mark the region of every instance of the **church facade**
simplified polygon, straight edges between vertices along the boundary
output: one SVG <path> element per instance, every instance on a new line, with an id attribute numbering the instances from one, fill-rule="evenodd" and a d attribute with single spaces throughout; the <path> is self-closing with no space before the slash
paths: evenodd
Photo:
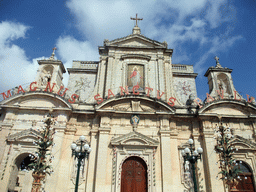
<path id="1" fill-rule="evenodd" d="M 79 191 L 94 192 L 126 192 L 130 191 L 151 192 L 186 192 L 193 191 L 193 182 L 190 165 L 183 161 L 182 150 L 188 146 L 188 139 L 193 139 L 195 148 L 201 147 L 203 151 L 201 160 L 196 163 L 196 175 L 198 191 L 205 192 L 225 192 L 223 181 L 218 177 L 220 156 L 215 152 L 216 138 L 216 127 L 222 123 L 230 127 L 233 136 L 232 145 L 237 149 L 233 154 L 244 168 L 241 177 L 246 174 L 246 179 L 241 179 L 239 186 L 246 186 L 250 191 L 255 191 L 256 161 L 255 157 L 256 147 L 255 135 L 256 127 L 256 110 L 255 99 L 251 97 L 244 98 L 236 92 L 231 75 L 232 70 L 221 66 L 216 57 L 216 67 L 210 67 L 204 75 L 208 78 L 209 92 L 204 102 L 197 98 L 195 78 L 197 77 L 192 65 L 172 64 L 172 57 L 173 50 L 169 49 L 166 42 L 161 43 L 141 35 L 140 29 L 136 24 L 131 35 L 110 41 L 105 39 L 103 45 L 99 47 L 99 61 L 73 61 L 73 67 L 66 69 L 61 61 L 54 58 L 54 52 L 49 59 L 38 61 L 39 67 L 35 81 L 25 88 L 20 86 L 15 90 L 10 90 L 2 94 L 4 100 L 0 104 L 1 113 L 0 120 L 0 171 L 1 175 L 0 186 L 0 191 L 31 191 L 32 183 L 32 171 L 26 170 L 26 163 L 29 162 L 30 154 L 34 154 L 37 148 L 34 144 L 43 125 L 42 120 L 51 108 L 58 122 L 54 127 L 56 133 L 53 140 L 56 145 L 50 149 L 54 159 L 52 163 L 54 174 L 46 176 L 43 187 L 46 192 L 65 191 L 69 192 L 74 191 L 77 169 L 77 160 L 72 157 L 71 144 L 77 143 L 80 136 L 84 135 L 92 150 L 88 157 L 82 163 L 79 181 Z M 63 73 L 69 72 L 69 81 L 66 89 L 62 83 Z"/>

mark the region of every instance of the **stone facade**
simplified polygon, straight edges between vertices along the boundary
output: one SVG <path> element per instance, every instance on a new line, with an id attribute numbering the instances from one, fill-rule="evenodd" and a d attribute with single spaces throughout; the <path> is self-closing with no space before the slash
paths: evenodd
<path id="1" fill-rule="evenodd" d="M 63 191 L 74 192 L 77 162 L 71 155 L 70 145 L 78 140 L 81 135 L 85 136 L 92 149 L 88 159 L 83 162 L 79 184 L 79 191 L 94 192 L 124 192 L 122 188 L 122 168 L 125 161 L 132 157 L 140 158 L 146 166 L 146 191 L 153 192 L 161 191 L 165 192 L 172 191 L 179 192 L 192 191 L 193 185 L 190 172 L 184 165 L 181 150 L 188 146 L 187 139 L 193 138 L 195 147 L 202 147 L 204 151 L 202 156 L 202 160 L 197 163 L 197 179 L 200 192 L 225 192 L 223 181 L 215 178 L 220 170 L 216 163 L 219 159 L 214 149 L 216 142 L 214 128 L 221 122 L 230 126 L 234 137 L 231 143 L 239 149 L 233 154 L 237 160 L 242 161 L 249 166 L 254 178 L 256 170 L 255 150 L 256 108 L 255 101 L 252 97 L 247 101 L 240 95 L 236 93 L 231 76 L 232 69 L 224 68 L 217 62 L 216 67 L 209 68 L 205 75 L 208 79 L 210 92 L 205 101 L 198 102 L 195 80 L 197 75 L 191 65 L 172 64 L 172 56 L 173 50 L 169 49 L 166 42 L 161 43 L 150 39 L 140 34 L 140 30 L 137 25 L 131 35 L 111 41 L 105 40 L 104 45 L 99 47 L 100 61 L 73 61 L 73 66 L 67 70 L 70 76 L 67 89 L 62 85 L 62 75 L 66 71 L 61 61 L 54 59 L 54 54 L 47 60 L 38 61 L 39 69 L 34 83 L 25 91 L 19 91 L 12 95 L 5 98 L 0 104 L 1 112 L 0 121 L 0 171 L 1 175 L 0 186 L 0 191 L 31 191 L 32 181 L 31 171 L 21 170 L 21 164 L 28 155 L 35 153 L 36 147 L 33 143 L 37 138 L 38 132 L 43 125 L 42 120 L 51 108 L 58 124 L 53 126 L 57 132 L 54 136 L 55 147 L 50 150 L 55 157 L 52 165 L 55 173 L 46 177 L 43 187 L 47 192 Z M 139 118 L 139 122 L 133 124 L 131 118 L 135 115 Z"/>

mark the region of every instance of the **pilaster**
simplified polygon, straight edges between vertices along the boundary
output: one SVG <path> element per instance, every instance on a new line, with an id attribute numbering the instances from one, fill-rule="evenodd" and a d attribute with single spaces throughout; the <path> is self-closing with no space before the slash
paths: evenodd
<path id="1" fill-rule="evenodd" d="M 113 65 L 114 59 L 114 55 L 109 55 L 107 65 L 106 81 L 105 92 L 104 98 L 105 97 L 108 95 L 108 89 L 112 89 L 113 72 Z"/>
<path id="2" fill-rule="evenodd" d="M 58 191 L 63 191 L 67 190 L 67 186 L 71 185 L 74 189 L 75 185 L 70 181 L 71 173 L 72 169 L 69 168 L 72 167 L 72 155 L 71 157 L 72 152 L 70 147 L 72 143 L 74 140 L 74 134 L 66 134 L 62 146 L 56 146 L 57 150 L 61 148 L 61 158 L 60 156 L 61 161 L 57 163 L 61 164 L 60 165 L 59 172 L 56 172 L 56 170 L 54 170 L 56 173 L 57 174 L 53 173 L 53 174 L 49 179 L 53 177 L 58 177 L 58 181 L 56 189 L 60 190 Z M 67 185 L 63 185 L 64 182 Z"/>
<path id="3" fill-rule="evenodd" d="M 215 150 L 215 146 L 216 142 L 214 138 L 214 131 L 213 131 L 210 129 L 204 129 L 203 135 L 203 137 L 204 135 L 202 144 L 203 150 L 204 151 L 202 155 L 204 160 L 204 167 L 205 173 L 204 173 L 206 177 L 205 176 L 206 188 L 207 192 L 213 192 L 217 191 L 220 192 L 224 192 L 224 186 L 222 180 L 218 179 L 216 179 L 216 175 L 217 177 L 219 172 L 220 171 L 218 166 L 219 165 L 215 163 L 218 161 L 217 153 L 216 155 Z"/>
<path id="4" fill-rule="evenodd" d="M 99 81 L 100 82 L 96 83 L 96 87 L 98 84 L 98 88 L 97 93 L 98 93 L 103 96 L 104 92 L 104 91 L 105 75 L 107 62 L 107 58 L 102 56 L 101 55 L 101 60 L 99 66 L 99 75 L 98 77 Z"/>
<path id="5" fill-rule="evenodd" d="M 88 170 L 87 175 L 86 192 L 93 192 L 95 187 L 95 179 L 96 171 L 95 167 L 96 165 L 95 161 L 96 163 L 97 146 L 98 130 L 94 129 L 92 129 L 91 132 L 91 146 L 92 150 L 90 154 L 89 155 Z"/>
<path id="6" fill-rule="evenodd" d="M 159 92 L 160 96 L 162 92 L 166 92 L 164 83 L 165 79 L 165 74 L 163 64 L 164 57 L 161 55 L 159 55 L 158 58 L 158 71 L 159 79 L 158 77 L 159 81 L 159 88 L 160 94 Z M 164 94 L 161 99 L 165 100 L 166 99 L 166 95 Z"/>
<path id="7" fill-rule="evenodd" d="M 170 71 L 171 64 L 170 66 L 170 61 L 165 61 L 164 65 L 165 69 L 165 74 L 166 78 L 164 79 L 166 79 L 164 83 L 166 86 L 166 100 L 171 97 L 171 92 L 172 82 L 171 78 L 172 80 L 171 76 Z"/>
<path id="8" fill-rule="evenodd" d="M 99 130 L 99 135 L 97 152 L 96 169 L 95 188 L 95 192 L 110 191 L 111 189 L 111 184 L 108 186 L 106 182 L 107 178 L 107 158 L 108 154 L 107 154 L 109 142 L 109 133 L 111 129 L 111 128 L 100 127 Z"/>
<path id="9" fill-rule="evenodd" d="M 178 191 L 178 183 L 180 183 L 180 173 L 179 166 L 177 166 L 177 162 L 179 162 L 178 152 L 177 145 L 177 133 L 172 131 L 166 131 L 160 130 L 159 133 L 160 133 L 161 141 L 161 149 L 162 169 L 162 191 L 166 192 L 173 191 Z"/>
<path id="10" fill-rule="evenodd" d="M 51 166 L 54 168 L 54 175 L 50 176 L 48 175 L 47 174 L 45 187 L 46 191 L 58 191 L 57 188 L 58 181 L 60 176 L 62 175 L 63 167 L 61 167 L 61 163 L 60 162 L 62 150 L 61 150 L 63 146 L 62 147 L 63 142 L 64 134 L 65 127 L 54 127 L 54 129 L 58 132 L 56 133 L 55 133 L 53 141 L 54 142 L 56 146 L 53 148 L 52 149 L 51 153 L 54 157 L 54 159 Z"/>

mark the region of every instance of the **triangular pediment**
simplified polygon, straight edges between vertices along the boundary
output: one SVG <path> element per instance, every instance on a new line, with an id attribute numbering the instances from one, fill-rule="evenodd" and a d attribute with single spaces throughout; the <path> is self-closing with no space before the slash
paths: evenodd
<path id="1" fill-rule="evenodd" d="M 24 130 L 10 135 L 8 136 L 7 137 L 7 141 L 12 142 L 16 142 L 14 141 L 19 142 L 17 141 L 26 142 L 32 142 L 38 139 L 38 137 L 41 137 L 40 132 L 35 130 L 31 128 L 31 129 Z"/>
<path id="2" fill-rule="evenodd" d="M 129 133 L 116 138 L 114 138 L 111 140 L 111 144 L 114 145 L 119 146 L 146 146 L 157 147 L 159 145 L 159 141 L 153 139 L 149 137 L 135 131 Z"/>
<path id="3" fill-rule="evenodd" d="M 240 136 L 237 136 L 237 135 L 229 142 L 237 148 L 240 149 L 245 149 L 256 150 L 256 143 L 244 138 Z"/>
<path id="4" fill-rule="evenodd" d="M 137 47 L 154 48 L 156 47 L 167 48 L 167 44 L 165 43 L 161 43 L 157 41 L 153 40 L 150 39 L 142 35 L 136 35 L 132 34 L 134 35 L 129 35 L 129 36 L 118 39 L 111 41 L 109 41 L 105 42 L 105 45 L 108 46 L 127 47 Z"/>

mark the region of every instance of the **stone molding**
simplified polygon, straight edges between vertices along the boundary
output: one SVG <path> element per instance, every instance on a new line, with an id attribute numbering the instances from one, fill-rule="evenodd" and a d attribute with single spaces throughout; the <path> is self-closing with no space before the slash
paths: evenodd
<path id="1" fill-rule="evenodd" d="M 100 132 L 98 133 L 105 134 L 109 134 L 109 133 L 111 130 L 111 128 L 107 127 L 99 127 L 98 131 Z"/>
<path id="2" fill-rule="evenodd" d="M 159 130 L 159 134 L 163 137 L 178 136 L 178 134 L 177 130 Z"/>
<path id="3" fill-rule="evenodd" d="M 155 157 L 156 149 L 159 144 L 158 141 L 135 131 L 115 138 L 112 138 L 110 142 L 113 147 L 113 156 L 112 179 L 112 192 L 117 192 L 121 190 L 121 180 L 122 166 L 125 160 L 133 156 L 141 158 L 147 164 L 148 191 L 151 192 L 155 191 L 156 182 L 155 165 Z"/>
<path id="4" fill-rule="evenodd" d="M 20 132 L 18 132 L 14 134 L 12 134 L 8 136 L 7 137 L 6 139 L 8 142 L 21 141 L 22 138 L 27 137 L 34 137 L 37 141 L 38 137 L 41 137 L 40 132 L 35 130 L 31 128 L 30 129 L 24 130 Z"/>
<path id="5" fill-rule="evenodd" d="M 244 138 L 240 136 L 236 135 L 230 142 L 230 143 L 235 146 L 241 146 L 236 148 L 238 148 L 238 150 L 256 151 L 256 143 Z"/>
<path id="6" fill-rule="evenodd" d="M 114 146 L 120 146 L 120 145 L 124 146 L 124 145 L 128 146 L 132 145 L 133 146 L 144 146 L 157 147 L 159 145 L 159 141 L 155 140 L 135 131 L 134 131 L 124 135 L 123 135 L 119 137 L 111 139 L 110 143 Z"/>
<path id="7" fill-rule="evenodd" d="M 140 54 L 125 54 L 127 55 L 122 55 L 121 58 L 123 60 L 133 58 L 140 59 L 144 59 L 148 61 L 152 60 L 151 59 L 151 56 Z"/>

